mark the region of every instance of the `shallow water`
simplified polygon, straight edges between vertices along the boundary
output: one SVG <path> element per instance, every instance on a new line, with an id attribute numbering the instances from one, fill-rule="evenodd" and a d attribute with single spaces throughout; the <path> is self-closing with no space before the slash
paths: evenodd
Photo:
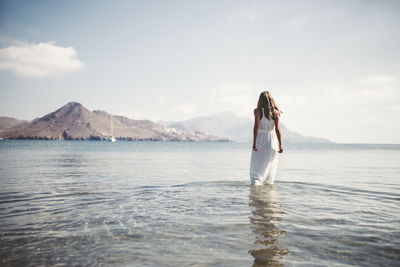
<path id="1" fill-rule="evenodd" d="M 161 265 L 166 266 L 186 265 L 205 266 L 277 266 L 281 265 L 352 266 L 400 265 L 400 145 L 306 145 L 288 146 L 280 158 L 275 186 L 249 187 L 249 169 L 250 149 L 248 144 L 225 143 L 135 142 L 55 141 L 0 141 L 0 251 L 1 265 L 12 266 L 64 265 L 125 266 Z"/>

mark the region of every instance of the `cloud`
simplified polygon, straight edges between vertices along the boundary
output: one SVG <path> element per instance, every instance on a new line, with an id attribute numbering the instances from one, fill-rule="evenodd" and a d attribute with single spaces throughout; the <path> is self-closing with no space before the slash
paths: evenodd
<path id="1" fill-rule="evenodd" d="M 392 82 L 396 80 L 394 76 L 383 74 L 374 74 L 368 76 L 359 78 L 359 81 L 362 83 L 387 83 Z"/>
<path id="2" fill-rule="evenodd" d="M 392 142 L 398 142 L 400 107 L 399 103 L 400 97 L 400 92 L 397 90 L 399 84 L 385 83 L 379 84 L 358 84 L 358 87 L 352 86 L 340 87 L 327 87 L 321 88 L 313 94 L 285 94 L 277 95 L 278 105 L 284 112 L 282 118 L 286 125 L 295 130 L 307 135 L 321 136 L 329 138 L 334 141 L 343 142 L 381 142 L 385 143 Z"/>
<path id="3" fill-rule="evenodd" d="M 76 50 L 72 47 L 63 47 L 55 45 L 55 42 L 48 42 L 46 43 L 37 43 L 39 44 L 25 43 L 6 47 L 0 49 L 0 70 L 7 70 L 23 76 L 33 76 L 40 77 L 56 75 L 77 71 L 83 68 L 84 64 L 77 57 Z"/>
<path id="4" fill-rule="evenodd" d="M 251 84 L 239 83 L 241 84 L 234 84 L 224 83 L 219 85 L 215 88 L 210 96 L 209 103 L 214 107 L 213 110 L 215 112 L 219 112 L 229 110 L 241 116 L 249 116 L 253 115 L 252 110 L 255 106 L 258 99 L 258 95 L 263 90 Z"/>

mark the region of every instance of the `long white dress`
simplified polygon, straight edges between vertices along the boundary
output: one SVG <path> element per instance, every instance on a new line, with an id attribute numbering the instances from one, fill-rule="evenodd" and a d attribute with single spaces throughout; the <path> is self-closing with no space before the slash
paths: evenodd
<path id="1" fill-rule="evenodd" d="M 258 152 L 253 150 L 251 155 L 250 174 L 251 185 L 273 184 L 275 177 L 277 168 L 278 158 L 277 152 L 278 150 L 278 144 L 276 135 L 275 130 L 275 124 L 273 119 L 268 120 L 264 115 L 264 111 L 262 108 L 262 117 L 259 124 L 259 128 L 257 137 L 256 142 L 256 147 L 258 148 Z"/>

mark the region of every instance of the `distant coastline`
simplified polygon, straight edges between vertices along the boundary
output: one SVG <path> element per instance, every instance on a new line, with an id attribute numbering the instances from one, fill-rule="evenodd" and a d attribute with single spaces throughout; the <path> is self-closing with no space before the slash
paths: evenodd
<path id="1" fill-rule="evenodd" d="M 50 137 L 42 136 L 18 136 L 16 137 L 5 137 L 7 138 L 0 137 L 0 140 L 27 140 L 34 141 L 32 140 L 45 141 L 109 141 L 109 138 L 105 138 L 100 136 L 91 136 L 88 138 L 74 138 L 62 139 L 64 138 L 59 139 Z M 193 140 L 189 139 L 185 140 L 175 140 L 173 139 L 169 140 L 153 138 L 141 138 L 121 137 L 117 137 L 116 140 L 121 141 L 127 141 L 150 142 L 235 142 L 233 141 L 228 139 L 208 140 Z"/>
<path id="2" fill-rule="evenodd" d="M 112 138 L 121 141 L 177 141 L 200 142 L 250 142 L 252 138 L 252 120 L 240 117 L 229 111 L 209 116 L 195 118 L 183 121 L 165 121 L 153 122 L 149 120 L 136 120 L 121 116 L 114 115 L 100 110 L 90 111 L 81 104 L 76 102 L 70 102 L 57 110 L 37 119 L 26 121 L 8 117 L 0 117 L 0 137 L 4 140 L 79 140 L 106 141 Z M 304 136 L 288 129 L 285 125 L 282 125 L 284 143 L 334 143 L 327 139 L 308 136 Z M 113 130 L 111 130 L 111 122 Z"/>
<path id="3" fill-rule="evenodd" d="M 229 138 L 219 137 L 198 131 L 194 132 L 190 132 L 179 130 L 161 125 L 148 120 L 134 120 L 126 117 L 113 115 L 101 110 L 90 111 L 78 102 L 70 102 L 57 110 L 46 115 L 29 122 L 7 117 L 0 117 L 0 138 L 5 140 L 9 139 L 14 140 L 83 140 L 102 141 L 114 138 L 121 141 L 191 141 L 195 142 L 208 141 L 227 142 Z"/>

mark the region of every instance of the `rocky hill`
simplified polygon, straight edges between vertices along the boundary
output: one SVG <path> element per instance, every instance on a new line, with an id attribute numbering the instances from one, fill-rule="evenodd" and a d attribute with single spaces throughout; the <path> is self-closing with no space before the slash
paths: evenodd
<path id="1" fill-rule="evenodd" d="M 199 117 L 183 121 L 173 121 L 169 122 L 165 121 L 160 121 L 159 123 L 172 128 L 190 132 L 199 131 L 213 135 L 225 137 L 231 140 L 241 142 L 250 142 L 252 139 L 253 121 L 247 118 L 240 117 L 229 111 L 225 111 L 211 116 Z M 327 143 L 332 142 L 327 139 L 308 136 L 306 137 L 296 132 L 290 130 L 283 124 L 280 125 L 283 133 L 283 143 Z"/>
<path id="2" fill-rule="evenodd" d="M 187 131 L 177 129 L 173 129 L 147 120 L 135 120 L 120 116 L 116 116 L 103 111 L 91 111 L 87 109 L 80 104 L 75 102 L 70 102 L 56 111 L 30 122 L 21 122 L 15 121 L 12 127 L 12 120 L 5 120 L 3 125 L 0 120 L 1 127 L 0 137 L 4 139 L 31 139 L 66 140 L 105 140 L 111 138 L 111 117 L 112 115 L 114 137 L 120 140 L 149 140 L 172 141 L 227 141 L 227 138 L 222 138 L 196 131 L 188 133 Z"/>
<path id="3" fill-rule="evenodd" d="M 5 130 L 10 129 L 14 127 L 19 126 L 26 123 L 30 123 L 28 121 L 22 120 L 18 120 L 14 118 L 8 117 L 0 117 L 0 133 L 4 131 Z"/>

